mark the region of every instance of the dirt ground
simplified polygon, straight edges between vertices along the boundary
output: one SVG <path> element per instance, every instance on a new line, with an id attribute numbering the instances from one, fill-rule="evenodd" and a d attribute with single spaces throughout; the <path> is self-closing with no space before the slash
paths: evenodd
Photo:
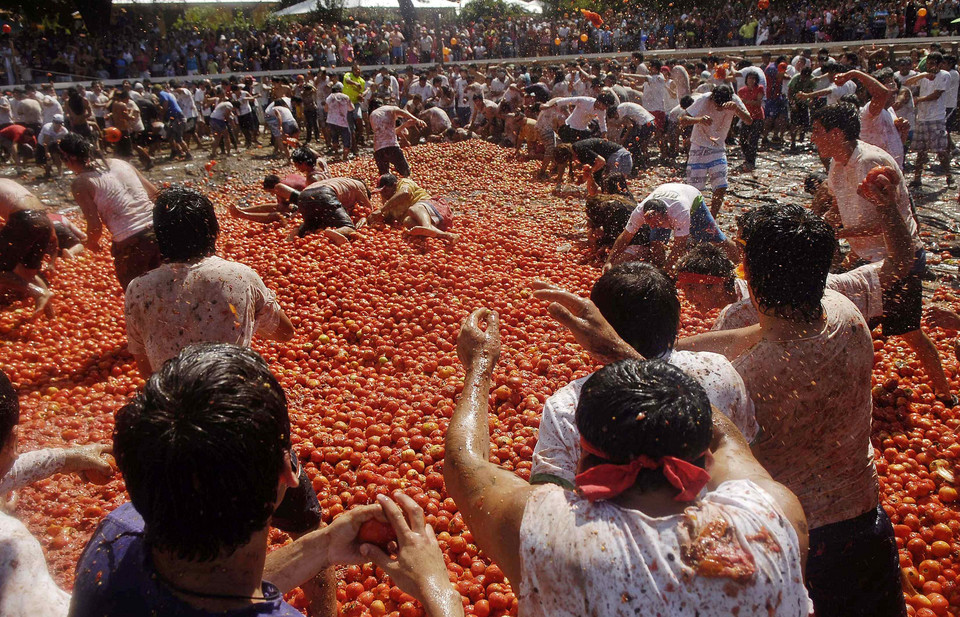
<path id="1" fill-rule="evenodd" d="M 730 169 L 730 186 L 719 222 L 724 230 L 735 230 L 734 218 L 742 211 L 766 203 L 797 203 L 808 206 L 810 199 L 803 189 L 803 180 L 809 173 L 825 172 L 812 144 L 804 140 L 796 153 L 777 148 L 760 152 L 754 172 L 736 172 L 742 161 L 739 146 L 727 146 Z M 928 164 L 924 177 L 924 187 L 911 189 L 918 215 L 918 222 L 928 253 L 929 274 L 926 286 L 929 293 L 941 282 L 960 289 L 960 203 L 956 182 L 948 188 L 945 175 L 938 162 Z M 271 148 L 265 146 L 241 151 L 235 156 L 219 157 L 213 166 L 208 166 L 208 152 L 194 150 L 194 161 L 167 161 L 165 156 L 156 157 L 157 164 L 144 174 L 157 184 L 186 182 L 208 190 L 221 189 L 228 179 L 249 186 L 258 186 L 266 173 L 289 173 L 293 168 L 270 156 Z M 41 167 L 29 166 L 18 178 L 9 164 L 0 168 L 0 177 L 15 178 L 29 188 L 55 211 L 77 214 L 77 207 L 70 194 L 71 172 L 65 171 L 63 176 L 45 179 Z M 583 188 L 565 184 L 557 193 L 555 213 L 571 223 L 569 243 L 557 246 L 558 251 L 578 250 L 586 239 L 582 205 Z M 630 184 L 638 198 L 664 182 L 683 181 L 683 155 L 674 166 L 659 165 L 654 149 L 651 159 L 653 166 L 640 172 Z M 347 174 L 346 166 L 355 171 L 358 163 L 369 169 L 368 178 L 376 177 L 371 148 L 360 149 L 357 161 L 347 164 L 331 163 L 333 174 Z M 452 185 L 446 196 L 456 208 L 460 196 L 458 187 Z M 912 175 L 914 154 L 909 152 L 905 174 Z M 503 157 L 513 157 L 512 149 L 503 149 Z M 315 144 L 314 149 L 329 155 L 325 147 Z M 952 165 L 957 166 L 960 156 L 954 156 Z M 264 193 L 264 202 L 273 199 Z M 523 215 L 521 205 L 516 214 Z"/>

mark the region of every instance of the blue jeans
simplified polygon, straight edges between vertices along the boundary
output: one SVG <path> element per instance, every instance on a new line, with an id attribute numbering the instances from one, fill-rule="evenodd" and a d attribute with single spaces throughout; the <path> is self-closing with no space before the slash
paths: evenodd
<path id="1" fill-rule="evenodd" d="M 620 173 L 627 177 L 631 175 L 633 167 L 632 155 L 625 148 L 621 148 L 607 159 L 605 167 L 607 174 Z"/>

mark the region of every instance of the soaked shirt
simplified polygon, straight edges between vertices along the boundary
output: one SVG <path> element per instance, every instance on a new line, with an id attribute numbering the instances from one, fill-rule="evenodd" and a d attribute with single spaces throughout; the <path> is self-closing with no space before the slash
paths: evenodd
<path id="1" fill-rule="evenodd" d="M 639 615 L 718 617 L 808 617 L 810 604 L 802 577 L 798 537 L 790 523 L 771 497 L 750 480 L 725 482 L 677 515 L 655 517 L 605 501 L 590 502 L 574 493 L 551 485 L 536 488 L 527 502 L 520 529 L 522 583 L 518 592 L 520 614 L 529 617 L 635 617 Z"/>
<path id="2" fill-rule="evenodd" d="M 589 376 L 571 382 L 557 391 L 545 403 L 540 424 L 538 441 L 535 448 L 531 473 L 532 480 L 553 480 L 557 478 L 572 484 L 581 455 L 579 433 L 576 426 L 575 415 L 581 390 Z M 665 360 L 699 382 L 704 388 L 712 405 L 729 417 L 749 441 L 757 434 L 758 426 L 754 415 L 753 404 L 741 378 L 728 360 L 719 354 L 704 352 L 673 351 Z M 543 474 L 553 478 L 542 478 Z"/>
<path id="3" fill-rule="evenodd" d="M 252 268 L 211 255 L 195 263 L 167 263 L 133 280 L 126 291 L 125 311 L 129 350 L 131 354 L 146 355 L 156 371 L 165 361 L 177 355 L 183 348 L 195 343 L 208 342 L 228 343 L 249 346 L 255 331 L 272 332 L 280 325 L 282 311 L 274 295 Z"/>
<path id="4" fill-rule="evenodd" d="M 354 178 L 336 177 L 317 181 L 309 186 L 312 188 L 324 186 L 331 188 L 336 193 L 337 197 L 346 210 L 352 214 L 358 204 L 366 208 L 370 207 L 368 189 L 364 182 Z"/>
<path id="5" fill-rule="evenodd" d="M 172 594 L 168 587 L 159 580 L 144 540 L 144 521 L 131 503 L 126 503 L 115 510 L 101 522 L 81 556 L 77 566 L 73 600 L 70 613 L 72 617 L 126 617 L 136 615 L 175 615 L 179 617 L 200 617 L 210 615 L 226 617 L 302 617 L 301 613 L 283 601 L 281 592 L 273 585 L 264 581 L 261 588 L 265 600 L 239 609 L 215 613 L 196 609 Z"/>
<path id="6" fill-rule="evenodd" d="M 752 446 L 754 454 L 775 480 L 785 485 L 799 498 L 811 529 L 853 518 L 875 508 L 878 502 L 878 482 L 870 436 L 872 416 L 871 376 L 874 359 L 873 342 L 865 320 L 854 304 L 838 293 L 828 290 L 821 301 L 827 321 L 821 332 L 808 338 L 788 341 L 762 340 L 733 361 L 753 399 L 760 433 Z"/>
<path id="7" fill-rule="evenodd" d="M 0 480 L 0 496 L 23 487 L 60 472 L 66 464 L 66 449 L 56 448 L 51 448 L 24 453 L 19 456 L 10 470 Z"/>

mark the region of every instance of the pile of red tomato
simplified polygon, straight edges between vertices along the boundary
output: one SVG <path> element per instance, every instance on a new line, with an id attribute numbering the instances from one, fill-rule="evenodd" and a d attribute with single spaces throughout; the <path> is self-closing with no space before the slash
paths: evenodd
<path id="1" fill-rule="evenodd" d="M 229 176 L 228 164 L 211 171 L 202 186 L 217 204 L 222 227 L 219 253 L 257 269 L 295 324 L 298 335 L 289 343 L 255 342 L 287 390 L 296 447 L 319 496 L 326 521 L 357 504 L 371 503 L 377 494 L 403 490 L 425 509 L 447 559 L 451 577 L 472 616 L 516 614 L 518 600 L 501 570 L 480 553 L 453 500 L 446 495 L 442 476 L 443 440 L 463 374 L 454 349 L 462 318 L 481 305 L 500 311 L 504 348 L 491 397 L 491 459 L 527 479 L 543 402 L 555 390 L 596 366 L 529 293 L 530 280 L 545 279 L 585 294 L 600 272 L 582 261 L 582 195 L 553 195 L 553 185 L 531 181 L 537 164 L 518 162 L 499 148 L 481 142 L 423 145 L 407 152 L 418 183 L 454 205 L 459 243 L 450 248 L 435 240 L 412 240 L 395 230 L 366 231 L 363 238 L 337 248 L 319 234 L 287 244 L 282 224 L 264 226 L 235 220 L 225 212 L 229 200 L 266 200 L 254 176 Z M 107 250 L 59 265 L 53 277 L 60 312 L 54 320 L 26 324 L 27 306 L 17 302 L 0 314 L 0 364 L 19 388 L 22 403 L 21 450 L 110 440 L 114 412 L 143 384 L 125 347 L 122 300 Z M 877 340 L 875 444 L 885 506 L 895 521 L 905 575 L 912 582 L 911 615 L 955 615 L 960 607 L 957 492 L 952 488 L 960 419 L 933 399 L 914 357 L 898 339 Z M 18 513 L 45 547 L 51 571 L 69 589 L 79 554 L 101 517 L 127 499 L 120 477 L 103 486 L 86 484 L 74 476 L 57 476 L 21 491 Z M 372 566 L 341 568 L 337 595 L 342 615 L 422 615 L 420 607 Z M 375 181 L 375 168 L 368 158 L 333 166 L 336 173 Z M 684 306 L 683 334 L 706 330 L 709 319 Z M 944 333 L 937 332 L 951 377 L 956 364 Z M 638 194 L 669 178 L 649 176 L 634 187 Z M 274 530 L 270 541 L 278 545 L 290 539 Z M 303 596 L 294 591 L 290 600 L 303 607 Z"/>

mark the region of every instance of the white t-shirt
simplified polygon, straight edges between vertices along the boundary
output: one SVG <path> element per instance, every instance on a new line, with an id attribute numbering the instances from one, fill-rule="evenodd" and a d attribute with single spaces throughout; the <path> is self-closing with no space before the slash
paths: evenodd
<path id="1" fill-rule="evenodd" d="M 698 189 L 690 185 L 681 183 L 666 183 L 657 188 L 635 208 L 628 221 L 625 230 L 631 233 L 635 233 L 645 224 L 645 218 L 643 210 L 644 205 L 654 198 L 663 201 L 667 207 L 666 216 L 675 237 L 685 237 L 690 235 L 690 216 L 692 207 L 698 199 L 702 202 L 702 194 Z"/>
<path id="2" fill-rule="evenodd" d="M 918 122 L 927 122 L 944 120 L 946 117 L 946 92 L 950 86 L 950 76 L 947 71 L 939 70 L 934 80 L 923 78 L 920 80 L 919 89 L 920 97 L 924 97 L 941 90 L 943 93 L 939 98 L 933 101 L 926 101 L 917 104 L 917 118 Z"/>
<path id="3" fill-rule="evenodd" d="M 399 146 L 398 139 L 396 133 L 396 121 L 401 112 L 399 107 L 387 105 L 379 107 L 369 114 L 369 118 L 374 136 L 374 151 L 393 146 Z"/>
<path id="4" fill-rule="evenodd" d="M 898 130 L 895 125 L 896 115 L 892 108 L 886 108 L 876 115 L 870 114 L 870 104 L 868 103 L 861 108 L 860 114 L 861 128 L 860 139 L 869 144 L 879 147 L 891 155 L 902 169 L 904 164 L 904 147 Z"/>
<path id="5" fill-rule="evenodd" d="M 851 80 L 842 85 L 838 85 L 834 83 L 830 83 L 827 87 L 830 91 L 826 97 L 827 105 L 837 104 L 842 97 L 849 94 L 855 94 L 857 86 L 855 82 Z"/>
<path id="6" fill-rule="evenodd" d="M 0 105 L 10 107 L 7 109 L 0 109 L 0 124 L 9 124 L 13 122 L 13 106 L 10 99 L 6 96 L 0 95 Z"/>
<path id="7" fill-rule="evenodd" d="M 520 531 L 520 558 L 523 575 L 518 592 L 520 613 L 528 617 L 634 617 L 642 615 L 717 617 L 769 617 L 807 617 L 812 607 L 803 581 L 798 537 L 792 525 L 772 497 L 750 480 L 729 481 L 704 494 L 680 514 L 656 517 L 603 500 L 592 503 L 572 491 L 549 485 L 535 488 L 525 506 Z M 744 567 L 744 578 L 699 575 L 703 563 L 697 555 L 720 551 L 722 562 Z M 720 548 L 714 546 L 708 530 L 725 530 Z"/>
<path id="8" fill-rule="evenodd" d="M 605 113 L 599 112 L 595 107 L 596 99 L 591 97 L 566 97 L 555 99 L 556 104 L 562 106 L 573 105 L 573 108 L 566 120 L 566 125 L 573 129 L 583 131 L 588 130 L 591 120 L 597 119 L 601 131 L 606 132 L 607 129 L 606 124 Z"/>
<path id="9" fill-rule="evenodd" d="M 217 119 L 215 120 L 225 121 L 229 118 L 234 106 L 230 101 L 225 101 L 217 104 L 210 115 L 211 119 Z M 281 107 L 276 109 L 282 109 Z"/>
<path id="10" fill-rule="evenodd" d="M 152 227 L 154 204 L 150 199 L 135 169 L 128 162 L 117 159 L 107 159 L 109 170 L 99 170 L 80 173 L 80 177 L 88 179 L 94 188 L 93 199 L 103 224 L 111 232 L 113 242 L 120 242 Z"/>
<path id="11" fill-rule="evenodd" d="M 348 96 L 342 93 L 333 93 L 326 98 L 327 123 L 342 127 L 349 127 L 348 113 L 355 108 Z"/>
<path id="12" fill-rule="evenodd" d="M 47 123 L 52 121 L 55 115 L 63 115 L 63 107 L 59 101 L 55 96 L 43 95 L 38 94 L 38 98 L 41 102 L 43 123 Z"/>
<path id="13" fill-rule="evenodd" d="M 660 111 L 666 111 L 667 107 L 666 103 L 668 92 L 666 79 L 663 75 L 658 73 L 649 75 L 645 81 L 643 88 L 643 107 L 651 112 Z"/>
<path id="14" fill-rule="evenodd" d="M 845 166 L 835 160 L 831 162 L 827 183 L 837 202 L 843 226 L 848 228 L 874 225 L 879 221 L 875 205 L 857 194 L 857 189 L 870 170 L 877 166 L 887 166 L 897 170 L 899 178 L 897 194 L 898 210 L 904 219 L 913 238 L 916 250 L 922 246 L 919 239 L 917 225 L 912 213 L 906 183 L 896 161 L 892 156 L 880 148 L 859 140 L 850 159 Z M 872 236 L 847 238 L 852 251 L 859 257 L 870 262 L 878 261 L 886 257 L 887 253 L 882 234 Z"/>
<path id="15" fill-rule="evenodd" d="M 45 146 L 57 143 L 67 135 L 69 134 L 68 129 L 61 124 L 58 129 L 52 122 L 44 124 L 37 138 L 37 142 L 41 145 Z"/>
<path id="16" fill-rule="evenodd" d="M 432 134 L 440 134 L 453 126 L 446 112 L 437 107 L 433 107 L 422 112 L 419 117 L 426 122 Z"/>
<path id="17" fill-rule="evenodd" d="M 958 97 L 958 90 L 960 90 L 960 72 L 955 68 L 948 72 L 950 79 L 949 84 L 943 95 L 946 109 L 953 109 L 957 107 Z"/>
<path id="18" fill-rule="evenodd" d="M 422 85 L 417 81 L 410 85 L 408 90 L 409 98 L 412 99 L 415 95 L 419 94 L 424 102 L 434 97 L 435 95 L 435 91 L 432 85 L 428 83 Z"/>
<path id="19" fill-rule="evenodd" d="M 3 586 L 3 592 L 0 596 L 0 615 L 7 617 L 65 617 L 68 613 L 71 596 L 59 588 L 49 574 L 41 545 L 18 519 L 0 511 L 0 580 Z"/>
<path id="20" fill-rule="evenodd" d="M 167 263 L 133 280 L 125 293 L 125 312 L 129 351 L 134 354 L 145 354 L 155 370 L 191 343 L 216 342 L 249 346 L 255 331 L 271 332 L 279 326 L 282 311 L 274 295 L 252 269 L 242 264 L 211 256 L 194 263 Z"/>
<path id="21" fill-rule="evenodd" d="M 569 383 L 550 396 L 544 405 L 538 438 L 533 457 L 531 475 L 546 474 L 573 482 L 581 455 L 579 432 L 576 426 L 575 415 L 581 391 L 588 376 Z M 664 360 L 685 372 L 703 386 L 712 405 L 729 417 L 748 440 L 753 440 L 759 429 L 754 414 L 753 403 L 743 384 L 743 380 L 727 359 L 719 354 L 704 352 L 673 351 Z"/>
<path id="22" fill-rule="evenodd" d="M 631 119 L 636 125 L 641 126 L 654 121 L 654 116 L 642 106 L 635 103 L 623 102 L 618 105 L 617 110 L 618 114 L 621 119 Z"/>
<path id="23" fill-rule="evenodd" d="M 108 97 L 102 92 L 99 95 L 92 91 L 86 91 L 86 98 L 90 103 L 94 117 L 99 118 L 105 118 L 107 114 L 107 107 L 98 107 L 94 104 L 106 105 L 109 101 Z"/>
<path id="24" fill-rule="evenodd" d="M 859 267 L 846 273 L 827 275 L 826 289 L 838 292 L 851 301 L 861 313 L 866 321 L 880 317 L 883 313 L 883 290 L 878 276 L 884 261 L 880 261 Z M 746 290 L 739 301 L 722 308 L 711 330 L 728 330 L 746 327 L 759 323 L 759 315 L 749 296 L 749 290 Z M 746 281 L 737 278 L 737 283 L 746 287 Z"/>
<path id="25" fill-rule="evenodd" d="M 691 148 L 700 147 L 719 149 L 725 149 L 725 142 L 733 120 L 737 115 L 735 110 L 731 109 L 725 110 L 714 104 L 712 96 L 705 96 L 695 101 L 686 111 L 691 116 L 696 117 L 707 115 L 711 117 L 712 121 L 710 125 L 700 124 L 694 125 L 691 137 Z M 744 114 L 750 114 L 739 97 L 735 93 L 731 99 Z"/>
<path id="26" fill-rule="evenodd" d="M 184 88 L 176 89 L 175 95 L 177 102 L 183 113 L 185 119 L 197 118 L 197 109 L 193 94 L 188 90 Z"/>

